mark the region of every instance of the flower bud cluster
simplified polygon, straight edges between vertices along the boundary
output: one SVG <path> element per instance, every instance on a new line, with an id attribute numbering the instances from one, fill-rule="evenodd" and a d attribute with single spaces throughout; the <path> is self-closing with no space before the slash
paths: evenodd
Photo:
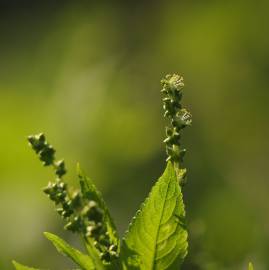
<path id="1" fill-rule="evenodd" d="M 181 134 L 182 129 L 187 126 L 191 125 L 192 121 L 191 115 L 184 107 L 183 109 L 181 104 L 182 94 L 182 90 L 184 86 L 183 77 L 175 74 L 173 75 L 167 75 L 161 82 L 163 87 L 161 91 L 163 95 L 163 99 L 164 116 L 169 119 L 170 125 L 166 129 L 166 139 L 163 141 L 166 145 L 166 151 L 168 156 L 167 161 L 171 161 L 174 165 L 180 178 L 184 179 L 186 170 L 180 167 L 183 161 L 183 158 L 186 152 L 186 149 L 182 149 L 180 144 Z"/>
<path id="2" fill-rule="evenodd" d="M 99 250 L 101 259 L 105 262 L 109 262 L 118 256 L 117 250 L 117 246 L 113 244 L 107 232 L 107 229 L 104 220 L 104 215 L 103 211 L 99 206 L 97 202 L 88 198 L 80 191 L 72 191 L 65 182 L 61 178 L 66 172 L 65 166 L 62 160 L 55 162 L 55 158 L 54 155 L 55 151 L 52 146 L 47 143 L 44 134 L 38 134 L 40 135 L 29 136 L 28 140 L 35 151 L 45 166 L 51 165 L 54 167 L 57 177 L 55 182 L 49 182 L 47 187 L 44 188 L 44 193 L 55 203 L 57 212 L 66 222 L 65 229 L 72 231 L 72 232 L 81 234 L 86 239 L 90 238 L 94 240 L 95 247 Z M 44 152 L 51 154 L 43 155 Z"/>
<path id="3" fill-rule="evenodd" d="M 44 166 L 53 166 L 55 170 L 56 176 L 61 177 L 66 173 L 65 164 L 63 160 L 55 161 L 55 149 L 47 142 L 45 137 L 43 133 L 40 133 L 40 134 L 28 136 L 28 141 L 30 145 L 39 157 L 39 158 L 42 162 Z"/>
<path id="4" fill-rule="evenodd" d="M 103 211 L 99 206 L 96 201 L 90 200 L 84 196 L 81 192 L 77 191 L 71 192 L 68 187 L 59 177 L 55 183 L 51 183 L 43 190 L 53 202 L 54 201 L 57 207 L 56 211 L 59 213 L 66 222 L 65 229 L 72 231 L 72 232 L 82 234 L 86 238 L 93 238 L 95 247 L 99 250 L 102 261 L 110 262 L 113 258 L 117 257 L 117 248 L 110 240 L 106 227 L 104 220 L 104 215 Z"/>

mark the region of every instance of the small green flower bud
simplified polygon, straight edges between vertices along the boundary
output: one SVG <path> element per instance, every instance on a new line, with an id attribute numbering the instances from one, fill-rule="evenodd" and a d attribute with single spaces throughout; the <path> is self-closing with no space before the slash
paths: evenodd
<path id="1" fill-rule="evenodd" d="M 75 208 L 73 209 L 77 209 L 80 208 L 82 204 L 82 200 L 81 195 L 79 192 L 76 192 L 72 194 L 70 201 L 70 207 Z"/>
<path id="2" fill-rule="evenodd" d="M 73 232 L 76 232 L 76 228 L 73 223 L 74 222 L 68 222 L 64 227 L 64 229 L 69 230 Z"/>
<path id="3" fill-rule="evenodd" d="M 49 145 L 46 145 L 39 153 L 39 157 L 41 161 L 43 161 L 44 166 L 48 166 L 53 164 L 55 151 L 53 147 Z"/>
<path id="4" fill-rule="evenodd" d="M 75 217 L 74 220 L 71 221 L 66 224 L 64 228 L 67 230 L 69 230 L 73 232 L 81 232 L 83 228 L 83 225 L 80 217 Z"/>
<path id="5" fill-rule="evenodd" d="M 45 137 L 43 133 L 39 133 L 41 134 L 33 135 L 28 136 L 28 140 L 31 146 L 35 151 L 37 153 L 42 150 L 45 146 L 46 142 Z"/>
<path id="6" fill-rule="evenodd" d="M 63 215 L 63 212 L 66 212 L 62 209 L 64 208 L 59 207 L 61 208 L 57 208 L 56 211 L 59 215 Z"/>
<path id="7" fill-rule="evenodd" d="M 48 195 L 50 199 L 56 203 L 56 204 L 63 203 L 65 200 L 67 195 L 66 184 L 62 182 L 58 182 L 54 183 L 49 182 L 48 186 L 43 189 L 44 193 Z"/>
<path id="8" fill-rule="evenodd" d="M 111 257 L 109 252 L 107 251 L 103 252 L 101 252 L 100 255 L 101 260 L 106 262 L 110 262 L 111 261 Z"/>
<path id="9" fill-rule="evenodd" d="M 61 215 L 62 217 L 66 218 L 70 217 L 73 213 L 73 212 L 70 208 L 70 210 L 63 211 Z"/>
<path id="10" fill-rule="evenodd" d="M 192 122 L 192 117 L 190 113 L 185 109 L 181 109 L 178 114 L 174 117 L 172 121 L 172 125 L 177 127 L 177 128 L 181 129 L 187 126 L 190 126 Z"/>
<path id="11" fill-rule="evenodd" d="M 109 251 L 113 251 L 116 252 L 118 248 L 117 245 L 112 244 L 111 246 L 110 244 Z"/>
<path id="12" fill-rule="evenodd" d="M 44 189 L 43 187 L 43 192 L 48 195 L 52 192 L 53 188 L 53 185 L 50 181 L 48 184 L 48 187 L 47 185 Z"/>
<path id="13" fill-rule="evenodd" d="M 87 216 L 88 219 L 92 221 L 99 222 L 101 222 L 103 218 L 103 213 L 101 209 L 100 209 L 95 201 L 89 201 L 89 203 L 83 208 L 82 213 L 83 215 Z"/>
<path id="14" fill-rule="evenodd" d="M 60 160 L 56 162 L 55 165 L 56 169 L 55 173 L 61 178 L 65 173 L 66 175 L 66 170 L 64 160 Z"/>
<path id="15" fill-rule="evenodd" d="M 171 116 L 175 115 L 178 108 L 178 104 L 174 101 L 169 98 L 164 98 L 163 100 L 164 104 L 163 107 L 165 111 L 164 117 L 165 116 L 166 118 L 167 116 Z"/>
<path id="16" fill-rule="evenodd" d="M 103 228 L 103 227 L 102 223 L 98 222 L 100 223 L 92 223 L 91 225 L 87 226 L 87 231 L 86 235 L 89 236 L 94 237 L 92 238 L 98 239 L 102 232 Z"/>
<path id="17" fill-rule="evenodd" d="M 71 200 L 66 201 L 62 202 L 62 207 L 63 209 L 66 213 L 66 215 L 70 215 L 74 213 L 74 212 L 71 206 Z M 67 199 L 66 197 L 65 200 Z"/>
<path id="18" fill-rule="evenodd" d="M 184 86 L 184 80 L 182 76 L 175 74 L 171 75 L 166 75 L 166 76 L 161 82 L 163 86 L 163 90 L 166 91 L 170 91 L 177 90 L 177 91 L 181 90 Z"/>
<path id="19" fill-rule="evenodd" d="M 66 190 L 67 186 L 67 184 L 58 179 L 57 184 L 57 186 L 58 190 Z"/>
<path id="20" fill-rule="evenodd" d="M 105 235 L 101 235 L 98 240 L 99 243 L 103 246 L 109 247 L 111 244 L 109 240 L 109 239 L 110 238 Z"/>
<path id="21" fill-rule="evenodd" d="M 169 145 L 178 144 L 180 143 L 180 140 L 181 136 L 180 135 L 175 128 L 171 129 L 172 128 L 167 128 L 166 131 L 167 138 L 164 140 L 164 144 L 165 143 Z"/>
<path id="22" fill-rule="evenodd" d="M 64 200 L 66 196 L 66 192 L 64 191 L 59 191 L 61 192 L 57 192 L 55 195 L 55 201 L 59 203 L 63 201 Z"/>

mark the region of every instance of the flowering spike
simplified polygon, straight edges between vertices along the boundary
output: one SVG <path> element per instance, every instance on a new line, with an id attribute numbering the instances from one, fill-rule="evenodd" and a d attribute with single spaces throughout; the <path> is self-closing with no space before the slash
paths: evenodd
<path id="1" fill-rule="evenodd" d="M 182 76 L 174 74 L 175 75 L 167 75 L 161 82 L 163 87 L 161 91 L 163 95 L 163 101 L 164 117 L 169 118 L 169 125 L 166 129 L 166 137 L 164 141 L 166 145 L 167 161 L 171 161 L 173 163 L 177 173 L 180 183 L 184 185 L 185 181 L 186 169 L 182 168 L 181 167 L 186 150 L 181 148 L 180 140 L 181 138 L 181 130 L 187 126 L 190 126 L 192 122 L 192 117 L 190 113 L 184 108 L 182 108 L 181 101 L 183 93 L 184 82 Z"/>
<path id="2" fill-rule="evenodd" d="M 82 235 L 86 239 L 90 237 L 94 240 L 95 246 L 99 253 L 101 260 L 108 262 L 118 257 L 117 248 L 113 243 L 107 233 L 107 229 L 104 220 L 104 213 L 99 204 L 94 200 L 97 198 L 89 198 L 85 191 L 75 191 L 69 188 L 67 184 L 62 180 L 62 176 L 66 174 L 66 170 L 64 160 L 55 161 L 55 149 L 47 142 L 44 134 L 42 133 L 36 135 L 32 135 L 27 138 L 30 145 L 39 157 L 44 166 L 53 166 L 56 176 L 56 182 L 49 182 L 47 186 L 43 190 L 46 195 L 54 202 L 57 207 L 56 210 L 59 215 L 66 221 L 65 229 Z"/>
<path id="3" fill-rule="evenodd" d="M 40 134 L 28 136 L 28 141 L 33 150 L 38 154 L 39 158 L 42 162 L 44 166 L 53 166 L 56 175 L 60 178 L 64 175 L 66 174 L 66 170 L 64 160 L 55 161 L 55 154 L 56 150 L 47 142 L 44 134 L 40 132 Z"/>

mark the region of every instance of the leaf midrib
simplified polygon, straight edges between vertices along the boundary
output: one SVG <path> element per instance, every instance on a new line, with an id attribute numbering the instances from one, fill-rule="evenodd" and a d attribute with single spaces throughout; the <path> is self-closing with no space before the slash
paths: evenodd
<path id="1" fill-rule="evenodd" d="M 152 264 L 151 269 L 154 270 L 155 268 L 155 261 L 157 246 L 157 241 L 160 229 L 160 224 L 163 217 L 164 211 L 164 206 L 166 202 L 168 192 L 171 182 L 172 177 L 170 175 L 169 180 L 169 182 L 166 189 L 165 199 L 163 201 L 161 212 L 160 218 L 158 222 L 158 226 L 156 234 L 154 241 L 154 248 Z"/>

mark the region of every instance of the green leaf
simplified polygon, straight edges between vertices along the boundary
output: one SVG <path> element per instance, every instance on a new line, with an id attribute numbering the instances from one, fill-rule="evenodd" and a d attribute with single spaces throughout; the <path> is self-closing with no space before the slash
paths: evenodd
<path id="1" fill-rule="evenodd" d="M 12 262 L 15 267 L 16 270 L 37 270 L 39 269 L 33 268 L 31 268 L 20 264 L 15 261 Z"/>
<path id="2" fill-rule="evenodd" d="M 98 204 L 102 209 L 104 212 L 104 221 L 106 225 L 109 236 L 113 243 L 118 246 L 118 250 L 120 247 L 120 242 L 116 228 L 116 227 L 111 216 L 104 200 L 101 193 L 99 192 L 94 184 L 91 179 L 88 178 L 81 169 L 79 165 L 79 163 L 77 167 L 77 172 L 80 182 L 81 190 L 84 196 L 88 197 L 91 200 L 93 200 L 98 203 Z"/>
<path id="3" fill-rule="evenodd" d="M 82 253 L 76 249 L 72 247 L 59 237 L 53 234 L 46 232 L 44 233 L 47 239 L 51 241 L 58 251 L 62 254 L 67 256 L 73 260 L 76 264 L 84 270 L 94 270 L 95 268 L 92 258 Z"/>
<path id="4" fill-rule="evenodd" d="M 156 270 L 175 269 L 179 269 L 187 253 L 188 244 L 187 241 L 187 232 L 185 226 L 185 213 L 181 189 L 179 185 L 173 165 L 169 162 L 164 173 L 160 178 L 152 189 L 151 193 L 135 216 L 123 240 L 121 257 L 125 265 L 125 269 Z"/>
<path id="5" fill-rule="evenodd" d="M 99 252 L 96 248 L 94 244 L 94 240 L 89 238 L 90 239 L 87 239 L 83 238 L 86 249 L 88 253 L 91 257 L 96 269 L 97 270 L 103 270 L 107 268 L 103 263 L 100 257 L 100 253 Z"/>
<path id="6" fill-rule="evenodd" d="M 254 268 L 251 262 L 250 262 L 248 266 L 248 270 L 254 270 Z"/>

